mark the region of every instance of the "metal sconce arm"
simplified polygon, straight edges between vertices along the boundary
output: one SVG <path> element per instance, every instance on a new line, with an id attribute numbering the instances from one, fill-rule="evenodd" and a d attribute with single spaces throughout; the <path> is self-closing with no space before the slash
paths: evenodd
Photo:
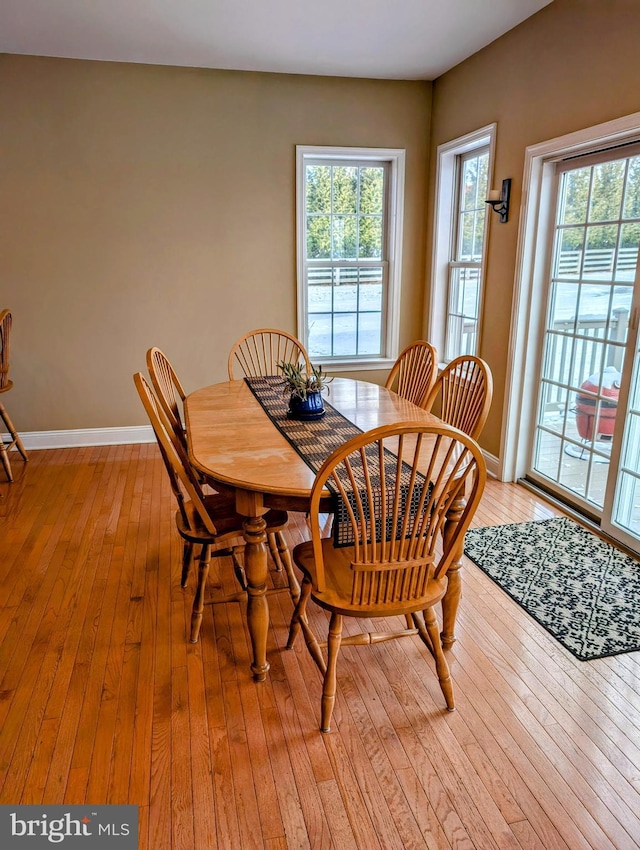
<path id="1" fill-rule="evenodd" d="M 509 209 L 510 195 L 511 179 L 507 178 L 502 181 L 502 185 L 501 192 L 498 198 L 489 198 L 484 202 L 491 206 L 495 212 L 499 214 L 499 219 L 501 223 L 507 222 Z"/>

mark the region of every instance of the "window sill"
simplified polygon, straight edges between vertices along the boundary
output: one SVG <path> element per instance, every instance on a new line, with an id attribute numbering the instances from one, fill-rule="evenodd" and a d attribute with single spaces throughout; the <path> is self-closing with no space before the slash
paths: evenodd
<path id="1" fill-rule="evenodd" d="M 395 359 L 385 358 L 380 358 L 361 360 L 342 360 L 344 361 L 334 360 L 324 361 L 321 359 L 312 358 L 314 363 L 322 366 L 325 371 L 332 372 L 349 372 L 372 371 L 390 369 L 395 363 Z"/>

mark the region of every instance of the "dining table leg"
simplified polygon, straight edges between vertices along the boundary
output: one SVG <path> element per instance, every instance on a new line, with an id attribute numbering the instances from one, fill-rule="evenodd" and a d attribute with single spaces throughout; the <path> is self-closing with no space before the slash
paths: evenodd
<path id="1" fill-rule="evenodd" d="M 447 572 L 448 583 L 446 593 L 442 600 L 442 624 L 441 641 L 444 649 L 450 648 L 456 640 L 455 633 L 455 626 L 459 604 L 462 593 L 462 577 L 461 573 L 463 550 L 463 544 L 459 544 L 458 549 Z M 463 496 L 454 499 L 447 513 L 443 534 L 445 550 L 449 545 L 454 531 L 466 505 L 466 500 Z"/>
<path id="2" fill-rule="evenodd" d="M 266 584 L 268 576 L 266 522 L 262 515 L 266 510 L 259 501 L 241 495 L 236 498 L 237 510 L 246 516 L 243 526 L 245 544 L 244 555 L 244 563 L 247 586 L 247 621 L 252 645 L 253 659 L 251 667 L 255 681 L 264 681 L 270 666 L 266 657 L 266 651 L 269 620 L 269 612 L 266 594 L 267 589 Z"/>

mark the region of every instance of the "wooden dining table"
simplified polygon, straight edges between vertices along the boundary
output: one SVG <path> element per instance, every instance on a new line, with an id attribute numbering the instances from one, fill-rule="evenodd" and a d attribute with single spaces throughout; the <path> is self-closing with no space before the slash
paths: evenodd
<path id="1" fill-rule="evenodd" d="M 235 495 L 237 512 L 244 516 L 245 566 L 247 585 L 247 618 L 253 653 L 251 668 L 255 681 L 263 681 L 269 669 L 266 650 L 269 619 L 268 603 L 266 598 L 268 570 L 264 514 L 271 508 L 308 512 L 315 473 L 270 419 L 243 378 L 219 383 L 196 390 L 187 396 L 184 406 L 188 449 L 191 462 L 219 491 Z M 441 424 L 439 419 L 389 390 L 369 382 L 336 377 L 330 385 L 327 401 L 348 420 L 363 431 L 402 421 Z M 447 648 L 453 643 L 456 614 L 461 591 L 460 553 L 448 571 L 448 589 L 443 602 L 443 645 Z M 445 539 L 464 509 L 464 500 L 454 501 L 447 515 Z"/>

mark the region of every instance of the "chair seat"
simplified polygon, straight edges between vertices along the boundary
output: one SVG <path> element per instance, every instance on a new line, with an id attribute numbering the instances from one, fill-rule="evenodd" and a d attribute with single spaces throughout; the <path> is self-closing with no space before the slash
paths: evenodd
<path id="1" fill-rule="evenodd" d="M 315 564 L 312 541 L 307 541 L 297 545 L 292 554 L 295 563 L 312 582 L 314 587 L 311 593 L 312 599 L 323 608 L 352 617 L 381 617 L 407 614 L 430 607 L 442 600 L 447 588 L 447 576 L 429 581 L 426 588 L 426 594 L 409 605 L 405 600 L 399 605 L 395 603 L 363 605 L 356 605 L 351 602 L 353 577 L 351 565 L 355 555 L 354 547 L 334 548 L 331 538 L 324 538 L 322 542 L 326 588 L 321 592 L 315 589 Z"/>

